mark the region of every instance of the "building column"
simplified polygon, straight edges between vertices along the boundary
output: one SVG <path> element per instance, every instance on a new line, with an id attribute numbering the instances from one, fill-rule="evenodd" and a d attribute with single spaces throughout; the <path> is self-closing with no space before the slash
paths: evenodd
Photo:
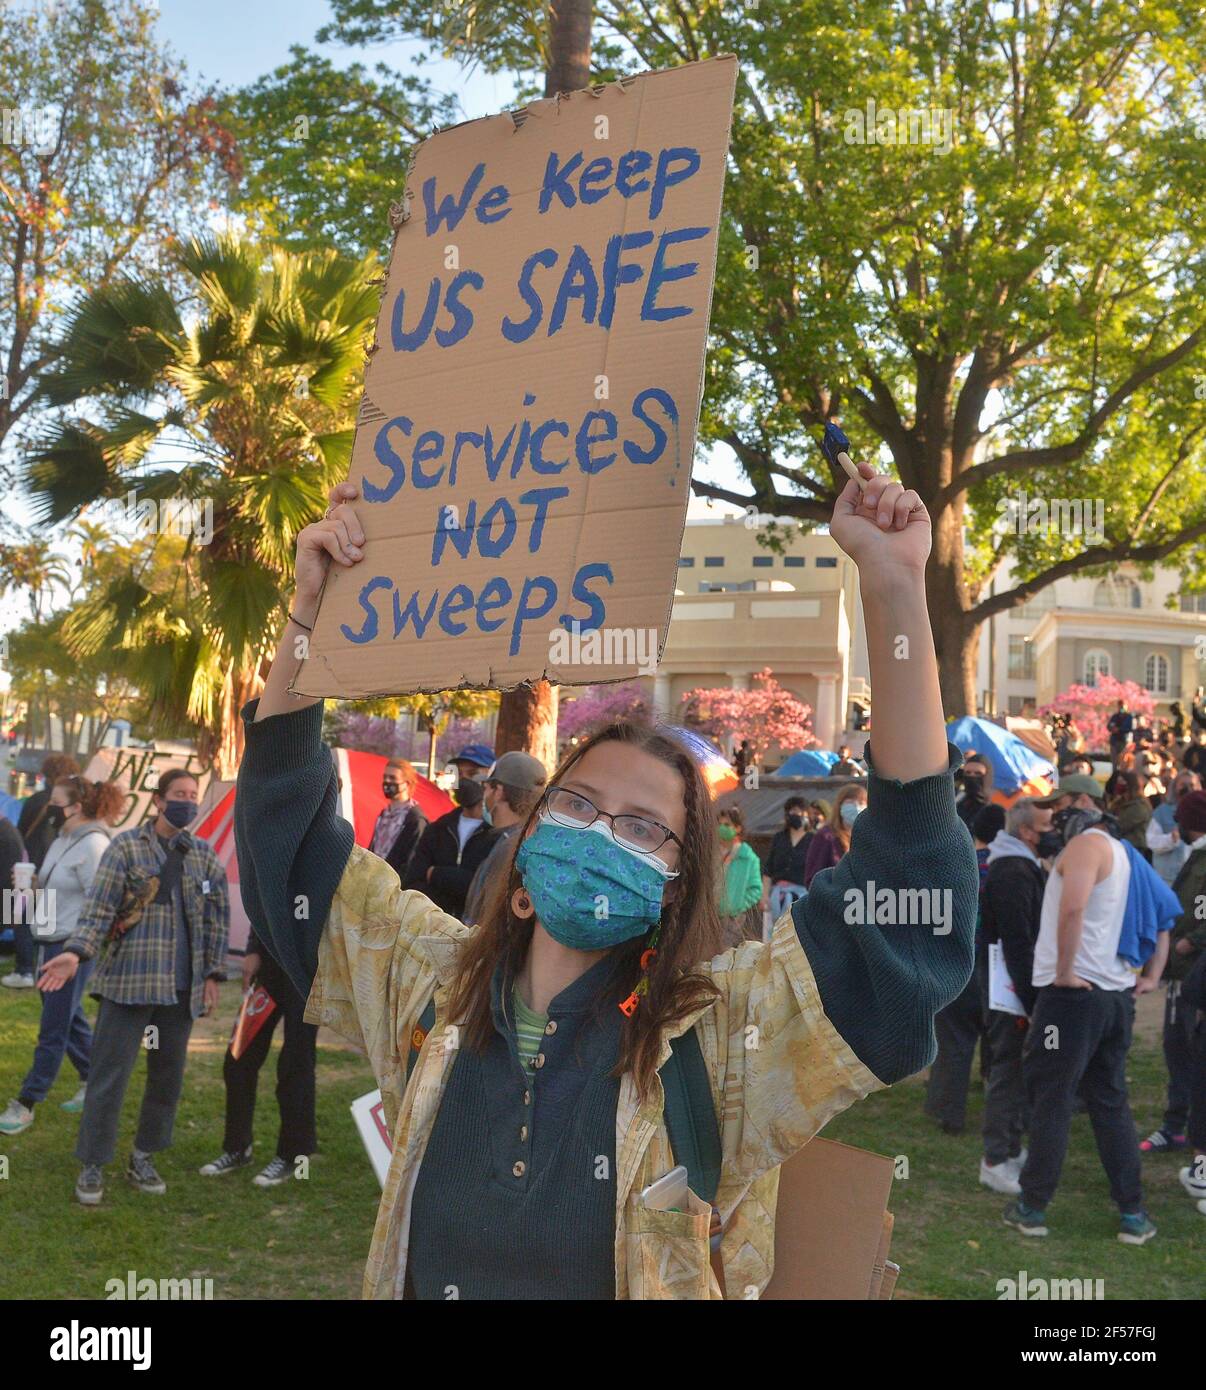
<path id="1" fill-rule="evenodd" d="M 727 675 L 733 690 L 746 691 L 750 689 L 750 674 L 748 671 L 736 672 L 727 672 Z"/>
<path id="2" fill-rule="evenodd" d="M 655 716 L 668 719 L 671 713 L 671 682 L 670 675 L 659 668 L 654 674 L 653 695 L 653 708 Z"/>
<path id="3" fill-rule="evenodd" d="M 823 748 L 831 749 L 835 748 L 842 731 L 837 722 L 836 697 L 837 675 L 830 673 L 821 673 L 816 676 L 817 682 L 817 695 L 816 706 L 813 713 L 813 731 Z"/>

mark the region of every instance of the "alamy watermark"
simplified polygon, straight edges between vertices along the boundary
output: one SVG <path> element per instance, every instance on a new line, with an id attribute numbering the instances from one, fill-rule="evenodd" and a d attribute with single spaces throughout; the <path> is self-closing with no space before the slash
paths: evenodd
<path id="1" fill-rule="evenodd" d="M 955 111 L 950 108 L 896 108 L 880 105 L 871 96 L 863 108 L 851 108 L 843 111 L 844 139 L 847 144 L 872 145 L 918 145 L 933 146 L 946 154 L 953 146 Z"/>
<path id="2" fill-rule="evenodd" d="M 1040 534 L 1079 535 L 1099 544 L 1105 539 L 1104 499 L 1075 499 L 1030 497 L 1023 491 L 1014 496 L 1001 497 L 996 504 L 1000 515 L 993 529 L 1019 535 Z"/>
<path id="3" fill-rule="evenodd" d="M 953 899 L 952 889 L 926 888 L 901 889 L 884 887 L 878 889 L 874 880 L 868 880 L 864 888 L 852 888 L 845 891 L 843 920 L 850 925 L 899 925 L 932 927 L 935 936 L 948 935 L 952 929 Z"/>
<path id="4" fill-rule="evenodd" d="M 569 630 L 559 626 L 551 629 L 549 635 L 549 663 L 557 666 L 596 665 L 635 667 L 640 676 L 652 676 L 656 673 L 658 654 L 658 628 L 594 628 L 584 632 L 579 621 L 574 620 Z"/>
<path id="5" fill-rule="evenodd" d="M 168 498 L 156 500 L 147 498 L 139 499 L 135 491 L 131 489 L 124 498 L 112 499 L 100 504 L 102 518 L 109 517 L 115 525 L 124 524 L 143 536 L 158 534 L 192 537 L 201 545 L 206 546 L 214 540 L 213 499 Z"/>

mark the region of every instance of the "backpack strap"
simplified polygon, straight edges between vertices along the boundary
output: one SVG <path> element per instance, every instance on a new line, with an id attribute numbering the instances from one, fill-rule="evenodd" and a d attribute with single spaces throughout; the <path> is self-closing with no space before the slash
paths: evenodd
<path id="1" fill-rule="evenodd" d="M 406 1080 L 408 1083 L 426 1037 L 434 1025 L 436 1015 L 434 997 L 427 1002 L 411 1035 L 406 1067 Z"/>
<path id="2" fill-rule="evenodd" d="M 689 1186 L 705 1203 L 714 1204 L 720 1178 L 722 1149 L 709 1076 L 695 1027 L 671 1041 L 671 1055 L 660 1070 L 665 1094 L 664 1119 L 675 1160 L 687 1168 Z"/>

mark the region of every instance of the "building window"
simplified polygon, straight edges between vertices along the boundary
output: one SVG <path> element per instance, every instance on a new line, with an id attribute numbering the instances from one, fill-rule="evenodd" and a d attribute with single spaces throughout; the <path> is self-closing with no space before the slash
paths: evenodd
<path id="1" fill-rule="evenodd" d="M 752 560 L 753 567 L 762 568 L 768 568 L 773 566 L 773 556 L 755 556 Z"/>
<path id="2" fill-rule="evenodd" d="M 1160 695 L 1167 694 L 1169 689 L 1169 676 L 1170 668 L 1168 660 L 1164 655 L 1157 653 L 1151 653 L 1146 658 L 1144 670 L 1144 688 L 1151 693 Z"/>
<path id="3" fill-rule="evenodd" d="M 690 568 L 695 566 L 695 557 L 690 557 L 680 556 L 678 563 L 680 568 Z"/>
<path id="4" fill-rule="evenodd" d="M 804 567 L 807 559 L 803 556 L 788 555 L 784 557 L 784 563 L 785 567 Z"/>
<path id="5" fill-rule="evenodd" d="M 704 567 L 723 567 L 725 562 L 723 556 L 704 556 Z"/>
<path id="6" fill-rule="evenodd" d="M 1084 684 L 1090 687 L 1094 687 L 1099 677 L 1111 675 L 1109 653 L 1102 649 L 1092 649 L 1085 654 L 1084 663 Z"/>
<path id="7" fill-rule="evenodd" d="M 1206 592 L 1194 593 L 1184 593 L 1180 594 L 1180 611 L 1187 612 L 1206 614 Z"/>
<path id="8" fill-rule="evenodd" d="M 1100 581 L 1095 588 L 1093 601 L 1094 606 L 1109 608 L 1130 608 L 1139 609 L 1142 605 L 1142 594 L 1139 586 L 1134 580 L 1124 576 L 1114 575 Z"/>
<path id="9" fill-rule="evenodd" d="M 1040 616 L 1056 606 L 1054 586 L 1047 586 L 1030 597 L 1016 612 L 1017 616 L 1024 619 Z"/>
<path id="10" fill-rule="evenodd" d="M 833 556 L 818 556 L 815 562 L 816 568 L 837 568 L 837 557 Z"/>
<path id="11" fill-rule="evenodd" d="M 1033 680 L 1035 673 L 1033 644 L 1020 635 L 1010 635 L 1008 649 L 1008 677 L 1012 679 Z"/>

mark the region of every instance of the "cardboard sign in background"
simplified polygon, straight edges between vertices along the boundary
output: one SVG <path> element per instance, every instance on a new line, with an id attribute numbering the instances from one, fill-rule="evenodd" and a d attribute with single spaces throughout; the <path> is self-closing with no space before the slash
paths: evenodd
<path id="1" fill-rule="evenodd" d="M 570 684 L 630 678 L 639 666 L 633 636 L 567 648 L 556 635 L 656 633 L 656 656 L 665 640 L 689 492 L 736 66 L 726 57 L 640 77 L 444 130 L 419 146 L 408 179 L 408 216 L 396 234 L 357 426 L 350 477 L 362 490 L 357 507 L 367 538 L 364 560 L 350 571 L 332 566 L 295 692 L 345 698 L 469 687 L 507 688 L 539 676 Z"/>

